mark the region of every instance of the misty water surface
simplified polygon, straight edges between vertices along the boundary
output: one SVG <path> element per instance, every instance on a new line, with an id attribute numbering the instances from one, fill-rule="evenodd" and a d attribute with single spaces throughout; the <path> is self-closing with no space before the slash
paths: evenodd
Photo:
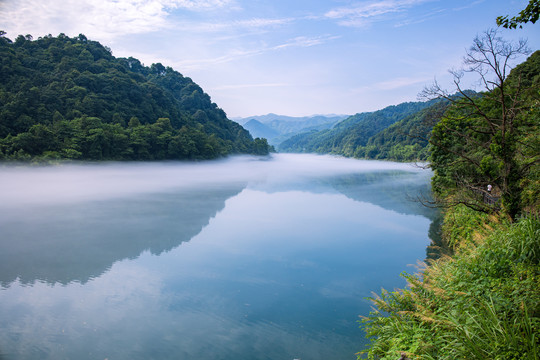
<path id="1" fill-rule="evenodd" d="M 354 353 L 364 348 L 364 334 L 358 327 L 358 316 L 369 313 L 370 303 L 364 298 L 383 287 L 389 289 L 405 285 L 398 273 L 415 270 L 408 265 L 424 259 L 433 212 L 408 199 L 428 190 L 430 173 L 407 164 L 355 160 L 315 155 L 275 155 L 270 158 L 236 157 L 219 161 L 195 163 L 139 163 L 73 164 L 50 166 L 5 166 L 0 168 L 0 355 L 2 359 L 305 359 L 355 359 Z"/>

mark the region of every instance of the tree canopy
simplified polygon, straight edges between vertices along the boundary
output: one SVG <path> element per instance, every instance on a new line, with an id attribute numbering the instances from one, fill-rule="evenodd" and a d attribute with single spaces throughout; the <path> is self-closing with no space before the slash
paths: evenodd
<path id="1" fill-rule="evenodd" d="M 372 298 L 374 309 L 361 322 L 371 343 L 357 355 L 360 360 L 365 353 L 369 359 L 396 359 L 401 352 L 401 358 L 424 359 L 539 359 L 538 335 L 540 320 L 539 276 L 540 272 L 540 223 L 538 219 L 540 200 L 540 51 L 535 52 L 524 62 L 512 68 L 511 64 L 529 53 L 525 42 L 509 42 L 499 37 L 496 30 L 489 30 L 476 38 L 467 53 L 461 70 L 453 71 L 455 88 L 448 92 L 435 83 L 423 91 L 423 96 L 442 100 L 441 105 L 446 104 L 443 116 L 435 123 L 430 138 L 430 165 L 434 172 L 432 187 L 437 203 L 445 208 L 440 234 L 441 238 L 437 251 L 443 250 L 441 258 L 426 259 L 430 263 L 417 274 L 402 274 L 407 281 L 407 288 L 390 292 L 385 290 Z M 473 74 L 483 86 L 483 92 L 471 92 L 462 88 L 463 76 Z"/>
<path id="2" fill-rule="evenodd" d="M 426 108 L 434 103 L 429 102 L 408 102 L 400 104 L 386 107 L 386 108 L 373 112 L 360 113 L 352 116 L 338 123 L 331 129 L 326 129 L 319 131 L 313 131 L 297 135 L 287 140 L 280 144 L 279 149 L 283 151 L 296 152 L 306 152 L 329 153 L 359 158 L 368 157 L 372 158 L 375 156 L 366 155 L 367 146 L 370 140 L 385 129 Z"/>
<path id="3" fill-rule="evenodd" d="M 497 17 L 496 21 L 498 26 L 503 26 L 504 28 L 515 29 L 519 26 L 519 28 L 522 28 L 522 24 L 530 22 L 534 24 L 539 19 L 540 13 L 540 0 L 530 0 L 526 8 L 519 13 L 520 14 L 509 19 L 509 15 Z"/>
<path id="4" fill-rule="evenodd" d="M 2 32 L 0 38 L 0 158 L 22 160 L 36 157 L 102 160 L 208 159 L 233 153 L 248 153 L 267 154 L 269 149 L 264 139 L 253 140 L 249 133 L 238 124 L 228 119 L 225 114 L 196 83 L 173 69 L 159 63 L 145 66 L 136 58 L 117 58 L 112 55 L 111 50 L 81 35 L 71 38 L 63 34 L 56 37 L 50 35 L 34 40 L 30 35 L 17 37 L 13 42 Z"/>
<path id="5" fill-rule="evenodd" d="M 434 127 L 431 137 L 431 166 L 435 172 L 432 182 L 434 192 L 448 205 L 463 204 L 475 210 L 490 212 L 494 209 L 490 201 L 486 202 L 486 198 L 499 199 L 504 212 L 514 220 L 524 208 L 538 205 L 539 192 L 538 179 L 540 159 L 540 148 L 538 126 L 540 118 L 539 106 L 540 98 L 540 51 L 534 52 L 526 62 L 516 67 L 510 72 L 510 61 L 529 53 L 525 42 L 510 43 L 499 37 L 495 30 L 490 30 L 475 39 L 464 60 L 465 69 L 454 72 L 454 80 L 457 90 L 463 96 L 453 99 L 436 83 L 425 91 L 425 96 L 448 99 L 452 104 L 441 121 Z M 465 72 L 476 74 L 485 88 L 485 92 L 470 96 L 461 87 L 460 82 Z"/>
<path id="6" fill-rule="evenodd" d="M 449 105 L 449 101 L 436 101 L 430 103 L 431 105 L 391 125 L 387 128 L 373 136 L 369 139 L 365 147 L 357 149 L 357 153 L 363 157 L 369 159 L 380 159 L 409 162 L 418 161 L 427 161 L 430 153 L 429 140 L 433 127 L 441 118 Z"/>

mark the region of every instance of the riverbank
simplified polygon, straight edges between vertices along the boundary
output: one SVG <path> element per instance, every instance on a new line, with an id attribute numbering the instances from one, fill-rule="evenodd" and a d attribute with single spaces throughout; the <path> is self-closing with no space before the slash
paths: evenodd
<path id="1" fill-rule="evenodd" d="M 408 288 L 391 292 L 384 290 L 372 299 L 377 308 L 360 322 L 371 341 L 369 347 L 358 354 L 358 358 L 381 359 L 398 359 L 403 351 L 412 359 L 539 359 L 540 352 L 540 220 L 533 216 L 524 217 L 513 223 L 497 216 L 482 214 L 459 206 L 446 211 L 442 230 L 444 239 L 454 252 L 453 256 L 446 256 L 432 262 L 417 274 L 403 274 L 408 283 Z"/>

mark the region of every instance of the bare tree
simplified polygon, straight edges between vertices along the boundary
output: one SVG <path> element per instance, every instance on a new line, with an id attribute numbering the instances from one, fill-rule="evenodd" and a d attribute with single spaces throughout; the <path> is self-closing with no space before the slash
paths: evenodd
<path id="1" fill-rule="evenodd" d="M 452 105 L 443 118 L 435 127 L 430 138 L 432 149 L 432 166 L 436 174 L 434 181 L 434 190 L 443 196 L 449 202 L 444 205 L 463 204 L 480 211 L 489 211 L 493 209 L 492 200 L 500 197 L 503 210 L 512 218 L 516 217 L 520 210 L 521 187 L 520 182 L 527 174 L 531 166 L 539 161 L 538 155 L 535 159 L 524 159 L 523 150 L 530 145 L 523 141 L 523 133 L 534 124 L 534 120 L 527 116 L 528 108 L 523 106 L 522 97 L 522 88 L 519 74 L 512 74 L 512 82 L 508 79 L 514 60 L 530 53 L 525 40 L 510 42 L 503 40 L 493 28 L 475 38 L 463 59 L 463 69 L 451 71 L 455 88 L 451 95 L 436 82 L 423 90 L 420 96 L 428 99 L 441 98 L 450 101 Z M 463 89 L 462 81 L 466 73 L 476 74 L 484 92 L 478 93 Z M 445 187 L 453 188 L 452 196 L 448 196 Z"/>

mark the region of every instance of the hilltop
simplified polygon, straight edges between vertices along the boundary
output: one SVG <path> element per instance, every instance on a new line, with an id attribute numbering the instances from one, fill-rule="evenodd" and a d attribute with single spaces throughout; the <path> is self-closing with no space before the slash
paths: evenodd
<path id="1" fill-rule="evenodd" d="M 423 127 L 419 115 L 421 111 L 428 112 L 438 101 L 429 101 L 427 102 L 408 102 L 386 107 L 378 111 L 358 113 L 337 123 L 331 128 L 307 131 L 296 135 L 286 140 L 279 145 L 279 150 L 285 152 L 304 152 L 327 153 L 359 158 L 386 159 L 409 161 L 427 158 L 427 141 L 419 139 L 414 141 L 406 140 L 407 136 L 402 131 L 414 132 Z M 379 134 L 386 131 L 387 136 L 381 142 Z M 381 153 L 383 143 L 388 149 Z"/>
<path id="2" fill-rule="evenodd" d="M 50 35 L 35 40 L 30 36 L 18 36 L 13 42 L 0 32 L 0 146 L 0 159 L 28 160 L 34 158 L 101 160 L 209 159 L 236 153 L 268 154 L 269 148 L 265 140 L 255 139 L 238 124 L 228 119 L 224 111 L 217 106 L 199 85 L 175 70 L 159 63 L 145 66 L 135 58 L 116 58 L 108 48 L 81 35 L 71 38 L 62 34 L 56 37 Z"/>

